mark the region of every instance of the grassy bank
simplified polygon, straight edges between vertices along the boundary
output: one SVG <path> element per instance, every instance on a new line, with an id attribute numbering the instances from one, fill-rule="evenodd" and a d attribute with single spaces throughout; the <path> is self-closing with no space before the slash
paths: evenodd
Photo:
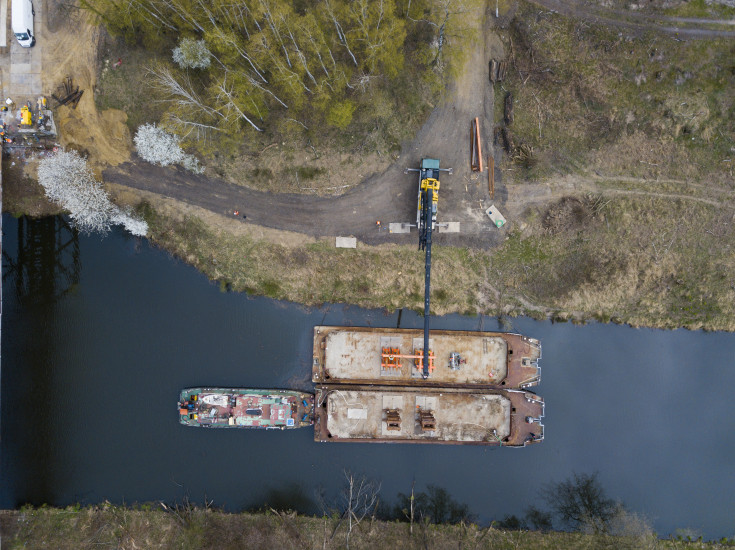
<path id="1" fill-rule="evenodd" d="M 612 181 L 600 193 L 574 198 L 566 197 L 550 205 L 528 208 L 524 229 L 511 231 L 503 246 L 493 251 L 436 246 L 433 252 L 432 285 L 432 313 L 519 315 L 581 320 L 593 319 L 644 326 L 735 331 L 735 252 L 731 246 L 733 209 L 694 198 L 680 199 L 640 193 L 633 185 Z M 423 254 L 410 245 L 359 246 L 356 250 L 335 249 L 333 239 L 310 240 L 242 234 L 243 223 L 229 219 L 218 225 L 203 221 L 206 212 L 193 209 L 183 212 L 146 203 L 141 209 L 149 223 L 152 240 L 199 269 L 224 288 L 312 305 L 335 301 L 389 310 L 406 307 L 419 311 L 423 309 Z"/>
<path id="2" fill-rule="evenodd" d="M 680 540 L 659 540 L 650 535 L 613 536 L 558 532 L 508 531 L 474 525 L 442 525 L 373 521 L 368 517 L 350 531 L 348 544 L 348 524 L 336 518 L 305 517 L 289 512 L 244 513 L 234 514 L 189 507 L 163 508 L 159 505 L 146 505 L 134 508 L 105 504 L 86 508 L 72 507 L 64 509 L 42 508 L 0 512 L 1 541 L 4 549 L 49 548 L 77 550 L 105 547 L 124 549 L 147 548 L 217 549 L 310 548 L 330 549 L 339 548 L 411 548 L 433 549 L 452 548 L 493 549 L 627 549 L 676 550 L 731 547 L 732 540 L 718 543 L 689 542 Z"/>
<path id="3" fill-rule="evenodd" d="M 294 242 L 279 237 L 267 239 L 236 233 L 242 222 L 235 220 L 225 229 L 212 227 L 195 215 L 176 216 L 172 211 L 165 214 L 147 204 L 142 209 L 154 241 L 196 267 L 221 285 L 222 289 L 246 292 L 311 305 L 333 302 L 343 302 L 365 307 L 393 309 L 406 307 L 418 310 L 423 308 L 424 288 L 424 255 L 413 246 L 384 245 L 376 247 L 361 246 L 356 249 L 335 249 L 333 238 L 315 241 L 305 241 L 297 238 Z M 432 271 L 432 311 L 440 314 L 456 311 L 475 314 L 479 285 L 487 270 L 487 257 L 480 251 L 448 247 L 434 247 L 434 267 Z"/>

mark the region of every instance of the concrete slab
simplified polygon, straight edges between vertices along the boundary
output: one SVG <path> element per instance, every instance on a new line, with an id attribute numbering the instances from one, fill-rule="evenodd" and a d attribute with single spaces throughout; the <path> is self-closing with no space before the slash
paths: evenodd
<path id="1" fill-rule="evenodd" d="M 42 59 L 43 45 L 46 38 L 43 9 L 45 7 L 42 2 L 36 2 L 35 28 L 37 41 L 33 48 L 23 48 L 6 28 L 6 32 L 8 37 L 6 53 L 2 55 L 2 63 L 5 74 L 2 84 L 3 88 L 3 97 L 11 97 L 18 104 L 34 101 L 36 97 L 42 93 Z M 0 0 L 0 15 L 3 6 L 8 12 L 10 8 L 6 4 L 11 0 Z M 6 27 L 9 25 L 9 17 L 6 21 Z"/>
<path id="2" fill-rule="evenodd" d="M 13 63 L 10 68 L 10 73 L 15 74 L 17 73 L 22 74 L 31 73 L 31 63 Z"/>
<path id="3" fill-rule="evenodd" d="M 493 203 L 485 212 L 488 216 L 496 227 L 501 228 L 506 224 L 506 220 L 495 206 Z"/>
<path id="4" fill-rule="evenodd" d="M 389 223 L 389 232 L 398 234 L 403 233 L 410 233 L 410 224 L 406 223 Z"/>
<path id="5" fill-rule="evenodd" d="M 460 222 L 444 222 L 438 226 L 438 233 L 460 233 Z"/>
<path id="6" fill-rule="evenodd" d="M 8 5 L 11 0 L 0 0 L 0 22 L 3 22 L 0 26 L 0 47 L 7 47 L 7 39 L 8 19 L 7 15 L 8 9 Z"/>
<path id="7" fill-rule="evenodd" d="M 25 84 L 30 84 L 31 80 L 31 75 L 26 73 L 14 73 L 12 70 L 13 66 L 11 69 L 10 80 L 11 84 L 16 84 L 20 85 Z"/>
<path id="8" fill-rule="evenodd" d="M 339 248 L 352 248 L 352 249 L 356 248 L 357 240 L 353 237 L 336 237 L 336 247 Z"/>

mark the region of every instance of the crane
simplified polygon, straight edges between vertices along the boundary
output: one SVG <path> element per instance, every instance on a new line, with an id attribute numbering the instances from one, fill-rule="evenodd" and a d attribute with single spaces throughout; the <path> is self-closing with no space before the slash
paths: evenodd
<path id="1" fill-rule="evenodd" d="M 424 379 L 428 378 L 430 372 L 433 368 L 433 356 L 429 349 L 430 315 L 430 283 L 432 231 L 436 227 L 440 184 L 439 177 L 439 172 L 444 171 L 452 174 L 452 168 L 444 169 L 440 168 L 440 161 L 436 159 L 423 158 L 420 169 L 410 169 L 406 171 L 419 171 L 418 201 L 417 208 L 417 224 L 419 231 L 419 250 L 425 250 L 425 289 L 424 312 L 424 346 L 419 359 L 422 370 L 422 375 Z"/>

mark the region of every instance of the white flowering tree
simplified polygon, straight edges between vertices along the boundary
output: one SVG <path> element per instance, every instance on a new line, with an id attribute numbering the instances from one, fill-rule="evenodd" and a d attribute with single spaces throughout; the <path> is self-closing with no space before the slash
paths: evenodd
<path id="1" fill-rule="evenodd" d="M 182 68 L 204 69 L 210 66 L 211 59 L 211 53 L 208 49 L 204 40 L 196 40 L 189 38 L 182 38 L 177 46 L 173 51 L 173 60 Z"/>
<path id="2" fill-rule="evenodd" d="M 138 128 L 134 140 L 139 156 L 148 162 L 162 166 L 174 164 L 180 164 L 186 169 L 200 174 L 203 170 L 194 156 L 186 154 L 180 147 L 179 138 L 167 132 L 154 124 L 144 124 Z"/>
<path id="3" fill-rule="evenodd" d="M 112 203 L 100 182 L 96 180 L 85 159 L 73 151 L 60 151 L 41 160 L 38 169 L 38 179 L 48 198 L 68 211 L 75 227 L 83 232 L 107 232 L 112 225 L 122 225 L 135 236 L 146 236 L 148 229 L 147 223 Z"/>

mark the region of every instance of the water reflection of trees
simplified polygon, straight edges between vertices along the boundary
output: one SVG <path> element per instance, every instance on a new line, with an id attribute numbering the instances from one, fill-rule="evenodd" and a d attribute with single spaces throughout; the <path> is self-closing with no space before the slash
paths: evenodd
<path id="1" fill-rule="evenodd" d="M 393 507 L 390 519 L 402 521 L 409 521 L 426 522 L 436 524 L 455 524 L 463 522 L 468 523 L 476 521 L 476 517 L 470 513 L 468 505 L 455 500 L 446 489 L 433 485 L 428 485 L 426 491 L 416 493 L 412 491 L 409 495 L 399 493 L 397 497 L 398 503 Z"/>
<path id="2" fill-rule="evenodd" d="M 3 365 L 3 411 L 23 411 L 23 414 L 12 414 L 12 422 L 3 423 L 3 438 L 4 448 L 3 465 L 14 479 L 18 503 L 38 504 L 55 501 L 59 482 L 52 467 L 57 453 L 56 436 L 62 427 L 58 422 L 58 397 L 53 385 L 58 349 L 57 335 L 58 321 L 53 319 L 57 300 L 76 286 L 80 279 L 80 253 L 77 232 L 60 216 L 37 219 L 23 217 L 17 218 L 17 244 L 6 241 L 2 251 L 3 269 L 3 285 L 10 295 L 14 290 L 17 304 L 10 316 L 8 342 L 17 350 L 10 353 L 12 357 L 23 357 L 22 362 L 9 362 Z M 5 235 L 10 235 L 6 226 Z"/>
<path id="3" fill-rule="evenodd" d="M 22 302 L 41 302 L 54 301 L 70 291 L 78 284 L 80 275 L 80 259 L 78 234 L 63 217 L 57 216 L 34 219 L 23 216 L 18 219 L 17 242 L 17 254 L 14 259 L 3 249 L 3 279 L 12 281 L 18 299 Z"/>

